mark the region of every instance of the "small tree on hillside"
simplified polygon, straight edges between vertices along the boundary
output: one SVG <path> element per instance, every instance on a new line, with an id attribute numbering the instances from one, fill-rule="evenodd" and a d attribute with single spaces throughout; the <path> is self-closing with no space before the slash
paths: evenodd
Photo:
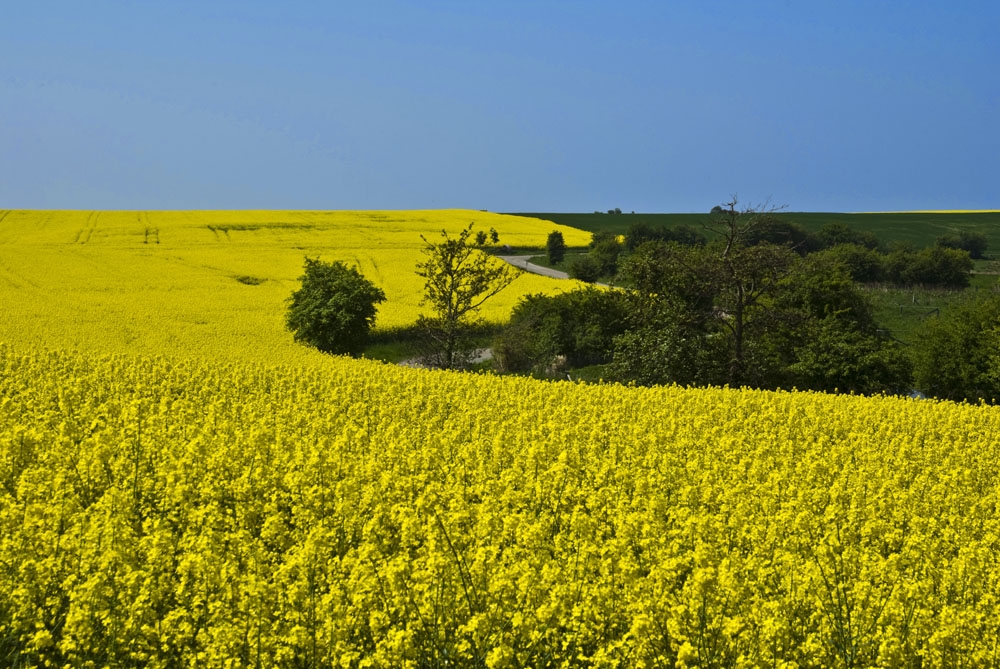
<path id="1" fill-rule="evenodd" d="M 301 288 L 290 295 L 286 321 L 287 328 L 294 332 L 294 340 L 311 345 L 326 353 L 359 355 L 363 350 L 376 317 L 377 305 L 386 299 L 384 292 L 369 281 L 358 270 L 338 261 L 329 263 L 316 259 L 306 258 Z"/>
<path id="2" fill-rule="evenodd" d="M 562 233 L 558 231 L 553 231 L 548 235 L 546 247 L 549 263 L 555 265 L 561 263 L 565 257 L 566 245 Z"/>
<path id="3" fill-rule="evenodd" d="M 458 364 L 464 335 L 470 327 L 473 314 L 489 299 L 509 285 L 518 276 L 513 268 L 485 252 L 487 248 L 500 242 L 496 231 L 491 229 L 489 236 L 482 230 L 473 235 L 473 224 L 471 223 L 454 238 L 442 230 L 442 240 L 434 243 L 421 236 L 425 244 L 423 252 L 427 259 L 417 265 L 416 273 L 425 279 L 424 303 L 435 311 L 435 318 L 421 317 L 419 324 L 434 343 L 435 350 L 429 360 L 438 367 L 451 368 Z"/>

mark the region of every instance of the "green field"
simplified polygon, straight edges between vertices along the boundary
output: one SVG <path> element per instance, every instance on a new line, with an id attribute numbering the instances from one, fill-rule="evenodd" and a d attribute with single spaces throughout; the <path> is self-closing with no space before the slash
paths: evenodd
<path id="1" fill-rule="evenodd" d="M 780 219 L 797 223 L 807 230 L 815 231 L 830 222 L 840 222 L 859 230 L 869 230 L 885 243 L 899 241 L 921 247 L 932 245 L 939 236 L 960 231 L 980 232 L 987 235 L 991 256 L 1000 250 L 1000 211 L 987 212 L 935 213 L 908 212 L 904 213 L 844 213 L 782 212 L 775 215 Z M 708 213 L 665 214 L 628 214 L 614 215 L 603 213 L 519 213 L 515 215 L 529 216 L 589 231 L 608 230 L 623 234 L 635 223 L 643 222 L 655 227 L 661 226 L 674 227 L 686 225 L 699 228 L 713 219 Z"/>

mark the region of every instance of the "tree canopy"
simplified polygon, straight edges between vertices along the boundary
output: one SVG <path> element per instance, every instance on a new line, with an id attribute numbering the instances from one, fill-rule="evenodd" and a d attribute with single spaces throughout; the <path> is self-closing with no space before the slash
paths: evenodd
<path id="1" fill-rule="evenodd" d="M 509 285 L 518 275 L 513 268 L 484 251 L 500 242 L 496 230 L 473 232 L 474 223 L 470 223 L 453 238 L 442 229 L 440 241 L 432 242 L 421 236 L 425 244 L 423 251 L 425 259 L 417 265 L 416 273 L 425 279 L 424 302 L 435 314 L 433 318 L 422 318 L 419 325 L 437 345 L 433 361 L 438 366 L 450 368 L 456 365 L 463 333 L 471 324 L 473 314 L 489 299 Z"/>
<path id="2" fill-rule="evenodd" d="M 929 396 L 953 400 L 985 400 L 991 402 L 1000 401 L 1000 297 L 993 295 L 986 298 L 972 299 L 941 313 L 940 317 L 927 320 L 921 334 L 922 345 L 916 350 L 914 375 L 917 389 Z"/>
<path id="3" fill-rule="evenodd" d="M 300 288 L 292 293 L 288 301 L 286 327 L 294 333 L 294 339 L 328 353 L 358 355 L 363 351 L 376 317 L 377 305 L 386 299 L 384 292 L 363 276 L 358 270 L 339 261 L 325 262 L 318 259 L 306 258 Z"/>

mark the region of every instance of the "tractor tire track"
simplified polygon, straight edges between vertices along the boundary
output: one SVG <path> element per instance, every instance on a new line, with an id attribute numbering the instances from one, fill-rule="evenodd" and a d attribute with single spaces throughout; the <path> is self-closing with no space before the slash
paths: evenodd
<path id="1" fill-rule="evenodd" d="M 76 236 L 73 241 L 74 243 L 85 244 L 89 242 L 92 235 L 97 226 L 97 221 L 100 215 L 100 212 L 95 211 L 90 213 L 83 227 L 78 231 Z"/>

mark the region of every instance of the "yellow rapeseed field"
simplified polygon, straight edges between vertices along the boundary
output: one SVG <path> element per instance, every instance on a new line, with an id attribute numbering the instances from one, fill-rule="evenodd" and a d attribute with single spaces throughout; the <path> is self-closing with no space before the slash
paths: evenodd
<path id="1" fill-rule="evenodd" d="M 442 228 L 453 235 L 473 221 L 477 230 L 498 229 L 502 244 L 544 246 L 549 231 L 560 230 L 570 245 L 587 245 L 590 234 L 541 220 L 468 210 L 353 212 L 235 211 L 142 212 L 126 211 L 0 211 L 0 300 L 6 317 L 0 319 L 0 341 L 56 348 L 286 362 L 319 355 L 293 342 L 284 328 L 285 300 L 298 285 L 305 255 L 350 263 L 386 292 L 388 301 L 380 307 L 376 328 L 386 329 L 412 324 L 420 313 L 423 282 L 415 273 L 416 263 L 423 259 L 421 235 L 438 242 Z M 505 320 L 521 294 L 567 290 L 568 283 L 525 273 L 484 308 L 483 317 L 496 322 Z"/>
<path id="2" fill-rule="evenodd" d="M 733 390 L 593 386 L 402 368 L 365 360 L 333 359 L 324 368 L 39 352 L 25 355 L 0 346 L 0 661 L 6 666 L 283 667 L 741 667 L 997 666 L 1000 649 L 1000 516 L 1000 410 L 903 399 Z"/>
<path id="3" fill-rule="evenodd" d="M 306 352 L 282 329 L 283 301 L 294 288 L 304 254 L 354 261 L 390 295 L 383 317 L 397 326 L 415 318 L 420 283 L 410 276 L 421 246 L 411 238 L 476 222 L 514 244 L 541 243 L 552 226 L 476 212 L 338 213 L 211 212 L 167 213 L 10 212 L 0 224 L 0 667 L 455 667 L 1000 667 L 1000 408 L 908 399 L 726 389 L 634 388 L 421 370 Z M 587 241 L 584 232 L 563 230 L 570 244 Z"/>

